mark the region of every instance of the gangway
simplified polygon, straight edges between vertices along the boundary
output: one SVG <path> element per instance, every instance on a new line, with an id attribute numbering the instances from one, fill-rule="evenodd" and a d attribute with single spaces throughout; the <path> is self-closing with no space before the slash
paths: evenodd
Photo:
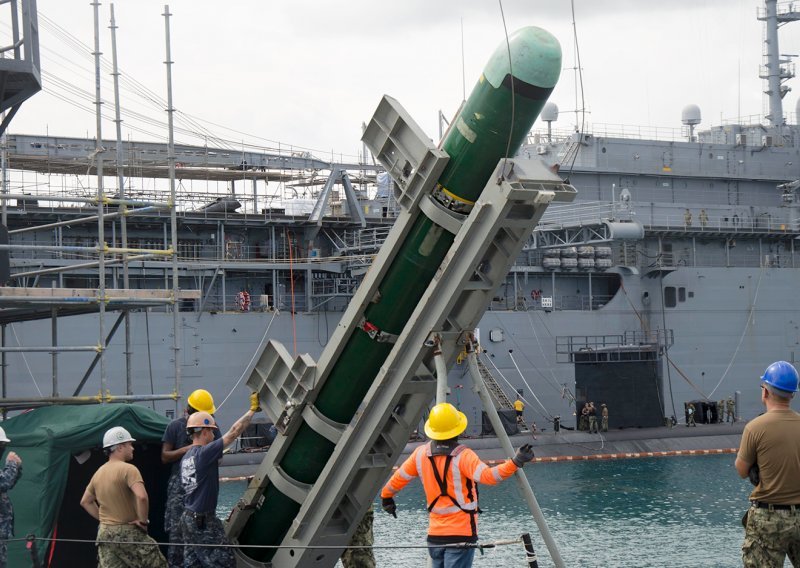
<path id="1" fill-rule="evenodd" d="M 506 394 L 504 390 L 497 381 L 490 369 L 484 363 L 479 357 L 476 360 L 476 365 L 482 380 L 493 400 L 498 408 L 510 409 L 514 408 L 513 402 Z M 518 424 L 522 425 L 524 429 L 533 433 L 533 429 L 530 428 L 526 421 L 523 418 L 518 420 Z"/>

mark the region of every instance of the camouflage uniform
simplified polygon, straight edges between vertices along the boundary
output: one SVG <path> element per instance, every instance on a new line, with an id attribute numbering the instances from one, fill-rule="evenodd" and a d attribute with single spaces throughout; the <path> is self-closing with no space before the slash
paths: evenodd
<path id="1" fill-rule="evenodd" d="M 727 401 L 727 414 L 726 421 L 735 422 L 735 403 L 733 398 L 729 397 Z"/>
<path id="2" fill-rule="evenodd" d="M 604 433 L 608 431 L 608 421 L 609 415 L 607 407 L 604 403 L 601 411 L 601 429 Z"/>
<path id="3" fill-rule="evenodd" d="M 100 523 L 97 535 L 98 564 L 99 568 L 167 568 L 167 563 L 155 541 L 142 530 L 134 525 L 110 525 Z M 111 541 L 115 544 L 104 543 L 99 541 Z M 121 544 L 123 543 L 137 543 L 135 544 Z"/>
<path id="4" fill-rule="evenodd" d="M 374 543 L 373 526 L 374 514 L 372 504 L 370 506 L 356 529 L 356 530 L 349 545 L 356 547 L 362 546 L 371 548 L 360 548 L 347 549 L 341 557 L 341 561 L 344 568 L 376 568 L 376 562 L 371 547 Z"/>
<path id="5" fill-rule="evenodd" d="M 182 531 L 182 541 L 187 543 L 208 544 L 231 544 L 226 535 L 221 521 L 212 513 L 196 514 L 186 508 L 180 519 Z M 184 567 L 189 568 L 203 567 L 214 568 L 234 568 L 236 564 L 233 548 L 221 547 L 217 548 L 204 546 L 186 546 L 184 553 Z"/>
<path id="6" fill-rule="evenodd" d="M 21 475 L 22 470 L 22 466 L 14 462 L 7 462 L 5 466 L 0 473 L 0 539 L 8 539 L 14 537 L 14 516 L 12 504 L 7 494 L 14 486 Z M 7 544 L 5 540 L 0 541 L 0 568 L 5 568 L 7 564 Z"/>
<path id="7" fill-rule="evenodd" d="M 745 568 L 782 567 L 787 553 L 792 566 L 800 566 L 800 508 L 794 511 L 788 510 L 772 510 L 752 507 L 748 510 L 745 541 L 742 546 L 742 559 Z"/>
<path id="8" fill-rule="evenodd" d="M 169 479 L 165 512 L 164 528 L 170 543 L 182 543 L 182 532 L 180 518 L 184 510 L 185 491 L 181 482 L 180 474 L 173 472 Z M 184 546 L 169 546 L 167 555 L 168 561 L 168 565 L 172 568 L 183 568 Z"/>
<path id="9" fill-rule="evenodd" d="M 686 427 L 692 426 L 696 426 L 694 414 L 695 414 L 695 408 L 694 404 L 690 403 L 687 408 L 687 420 Z"/>
<path id="10" fill-rule="evenodd" d="M 721 399 L 718 403 L 717 408 L 718 412 L 717 413 L 717 422 L 722 424 L 725 420 L 725 399 Z"/>

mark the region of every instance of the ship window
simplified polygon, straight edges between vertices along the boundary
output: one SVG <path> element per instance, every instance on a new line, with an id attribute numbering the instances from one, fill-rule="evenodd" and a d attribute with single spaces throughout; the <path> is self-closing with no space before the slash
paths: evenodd
<path id="1" fill-rule="evenodd" d="M 694 292 L 693 291 L 689 291 L 688 293 L 688 297 L 691 298 L 695 297 L 694 296 Z"/>
<path id="2" fill-rule="evenodd" d="M 606 147 L 602 147 L 601 151 L 602 153 L 606 153 L 607 150 Z"/>
<path id="3" fill-rule="evenodd" d="M 678 290 L 678 301 L 681 302 L 685 302 L 686 300 L 686 289 L 683 287 L 679 287 Z"/>
<path id="4" fill-rule="evenodd" d="M 676 287 L 664 287 L 664 301 L 665 307 L 672 308 L 676 307 L 677 304 L 676 299 Z"/>

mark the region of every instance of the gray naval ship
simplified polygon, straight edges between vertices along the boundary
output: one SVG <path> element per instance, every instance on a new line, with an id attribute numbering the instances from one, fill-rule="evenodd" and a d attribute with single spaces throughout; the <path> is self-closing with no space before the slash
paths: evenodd
<path id="1" fill-rule="evenodd" d="M 181 408 L 169 397 L 207 387 L 216 397 L 220 422 L 231 423 L 239 414 L 251 365 L 268 339 L 280 340 L 292 353 L 318 356 L 392 224 L 397 207 L 390 179 L 366 158 L 359 163 L 335 163 L 302 153 L 157 144 L 8 133 L 4 144 L 4 220 L 10 240 L 9 286 L 2 289 L 2 408 L 12 411 L 51 402 L 137 399 L 172 417 Z M 509 408 L 518 393 L 526 403 L 525 419 L 549 430 L 554 419 L 571 428 L 584 401 L 608 404 L 611 428 L 660 426 L 673 417 L 682 424 L 688 403 L 693 400 L 700 421 L 716 419 L 716 402 L 735 396 L 737 418 L 750 419 L 760 412 L 757 378 L 774 359 L 795 360 L 800 338 L 800 253 L 797 249 L 800 178 L 800 107 L 793 115 L 783 110 L 795 64 L 778 50 L 778 27 L 800 19 L 800 6 L 767 0 L 758 15 L 766 30 L 762 74 L 770 110 L 758 124 L 728 123 L 702 130 L 700 108 L 686 106 L 681 136 L 671 139 L 632 137 L 597 131 L 559 131 L 557 107 L 549 105 L 541 116 L 548 129 L 533 133 L 518 157 L 543 161 L 579 190 L 573 204 L 549 208 L 479 323 L 482 369 L 500 406 Z M 473 435 L 481 432 L 481 405 L 470 389 L 465 362 L 450 370 L 450 400 L 467 413 Z M 265 198 L 267 183 L 315 188 L 315 198 L 304 211 Z M 121 190 L 97 206 L 96 188 L 103 185 Z M 194 184 L 222 186 L 223 191 L 196 190 Z M 155 181 L 135 185 L 127 176 Z M 174 260 L 166 253 L 172 246 L 180 252 Z"/>

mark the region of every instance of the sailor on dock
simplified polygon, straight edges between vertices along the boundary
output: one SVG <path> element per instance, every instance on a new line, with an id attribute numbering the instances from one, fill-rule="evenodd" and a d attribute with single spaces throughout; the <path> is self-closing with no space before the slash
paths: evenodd
<path id="1" fill-rule="evenodd" d="M 687 407 L 687 420 L 686 425 L 687 427 L 692 426 L 696 427 L 695 418 L 695 406 L 693 403 L 689 403 Z"/>
<path id="2" fill-rule="evenodd" d="M 12 504 L 8 496 L 8 492 L 12 489 L 20 477 L 22 472 L 22 461 L 16 453 L 11 450 L 6 459 L 6 464 L 0 473 L 0 568 L 5 568 L 7 564 L 7 544 L 6 539 L 14 537 L 14 516 Z M 0 427 L 0 456 L 10 442 L 4 430 Z"/>
<path id="3" fill-rule="evenodd" d="M 191 447 L 191 443 L 186 430 L 187 417 L 199 411 L 206 412 L 213 415 L 216 410 L 212 396 L 207 390 L 197 389 L 190 394 L 187 399 L 186 415 L 172 421 L 167 427 L 162 439 L 161 460 L 163 464 L 173 463 L 168 483 L 167 500 L 165 506 L 164 527 L 170 543 L 183 543 L 180 524 L 180 517 L 183 513 L 185 494 L 180 479 L 180 460 Z M 183 568 L 184 546 L 177 545 L 168 547 L 167 557 L 170 568 Z M 219 430 L 215 429 L 215 435 L 219 438 Z"/>
<path id="4" fill-rule="evenodd" d="M 224 448 L 232 444 L 246 429 L 255 413 L 261 410 L 257 393 L 251 393 L 250 398 L 250 409 L 218 439 L 213 432 L 219 430 L 213 417 L 207 412 L 196 412 L 187 419 L 187 434 L 193 443 L 181 460 L 180 467 L 181 482 L 185 491 L 185 507 L 180 519 L 183 543 L 223 545 L 218 547 L 196 546 L 187 546 L 184 552 L 184 566 L 194 566 L 233 568 L 237 563 L 222 523 L 216 514 L 219 491 L 219 461 L 222 457 Z"/>
<path id="5" fill-rule="evenodd" d="M 534 457 L 531 445 L 523 445 L 513 458 L 491 468 L 480 460 L 474 451 L 458 443 L 458 437 L 467 427 L 467 417 L 450 403 L 440 403 L 433 408 L 425 425 L 425 431 L 431 441 L 416 448 L 411 455 L 392 476 L 381 492 L 382 506 L 386 512 L 396 517 L 396 507 L 394 496 L 414 478 L 419 477 L 423 484 L 429 513 L 428 550 L 434 568 L 456 567 L 465 568 L 471 567 L 476 548 L 453 545 L 478 542 L 477 525 L 478 504 L 477 483 L 494 485 L 510 477 Z"/>
<path id="6" fill-rule="evenodd" d="M 524 404 L 521 400 L 519 394 L 513 404 L 516 415 L 517 425 L 523 425 L 523 420 Z"/>
<path id="7" fill-rule="evenodd" d="M 597 411 L 594 402 L 590 402 L 589 405 L 588 415 L 589 423 L 589 433 L 598 433 L 597 415 Z"/>
<path id="8" fill-rule="evenodd" d="M 726 405 L 727 411 L 726 422 L 736 422 L 735 411 L 735 402 L 733 397 L 728 397 Z"/>
<path id="9" fill-rule="evenodd" d="M 586 402 L 581 410 L 581 414 L 580 416 L 578 428 L 580 431 L 584 431 L 588 430 L 589 418 L 589 404 L 590 403 Z"/>
<path id="10" fill-rule="evenodd" d="M 609 414 L 607 406 L 604 402 L 601 405 L 601 431 L 608 432 L 608 422 Z"/>
<path id="11" fill-rule="evenodd" d="M 750 496 L 751 505 L 743 520 L 746 532 L 742 548 L 742 559 L 745 567 L 783 567 L 787 554 L 792 566 L 800 566 L 800 485 L 797 481 L 800 477 L 800 415 L 791 409 L 790 402 L 798 388 L 798 372 L 789 362 L 779 361 L 769 366 L 761 378 L 761 401 L 767 411 L 751 421 L 745 426 L 735 464 L 736 471 L 743 479 L 748 477 L 756 484 Z"/>
<path id="12" fill-rule="evenodd" d="M 97 549 L 100 568 L 123 568 L 129 566 L 145 568 L 166 568 L 167 563 L 155 540 L 147 534 L 148 527 L 149 500 L 142 476 L 137 467 L 129 463 L 133 460 L 135 440 L 125 428 L 118 426 L 110 429 L 103 435 L 103 447 L 109 460 L 94 473 L 79 503 L 99 524 L 97 535 Z"/>

